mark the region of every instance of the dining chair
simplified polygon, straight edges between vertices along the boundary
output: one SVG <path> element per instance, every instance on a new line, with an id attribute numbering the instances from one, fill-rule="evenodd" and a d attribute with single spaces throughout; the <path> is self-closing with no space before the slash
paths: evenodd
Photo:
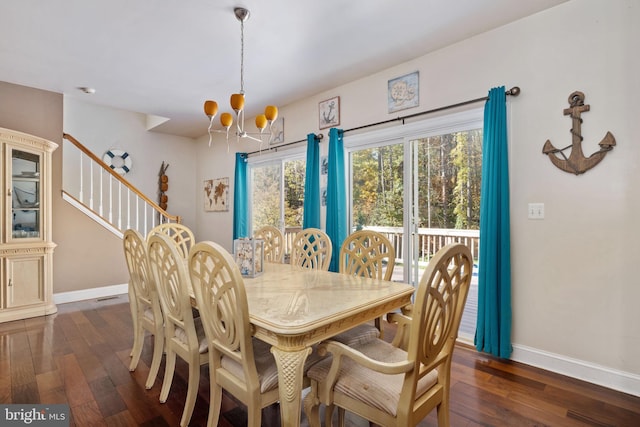
<path id="1" fill-rule="evenodd" d="M 147 235 L 147 239 L 155 233 L 162 233 L 168 235 L 175 246 L 177 246 L 179 253 L 183 259 L 187 259 L 190 248 L 195 244 L 195 238 L 193 233 L 190 228 L 183 224 L 179 223 L 162 223 L 152 228 Z"/>
<path id="2" fill-rule="evenodd" d="M 277 227 L 271 226 L 263 226 L 254 233 L 254 239 L 260 239 L 264 241 L 264 260 L 267 262 L 282 263 L 284 256 L 284 237 L 281 231 Z"/>
<path id="3" fill-rule="evenodd" d="M 158 293 L 149 266 L 147 255 L 146 242 L 138 231 L 131 229 L 126 229 L 123 235 L 123 245 L 126 262 L 129 273 L 129 299 L 132 310 L 134 330 L 134 339 L 129 370 L 134 372 L 138 364 L 142 352 L 146 330 L 154 336 L 154 347 L 152 360 L 145 386 L 149 390 L 154 384 L 161 362 L 164 346 L 164 331 L 163 318 Z"/>
<path id="4" fill-rule="evenodd" d="M 200 318 L 192 316 L 190 286 L 186 262 L 179 252 L 171 237 L 162 233 L 155 233 L 150 236 L 147 244 L 149 262 L 157 287 L 164 316 L 165 334 L 165 348 L 166 356 L 164 377 L 159 399 L 162 404 L 166 402 L 171 386 L 174 374 L 177 355 L 189 365 L 187 393 L 180 425 L 186 427 L 190 420 L 197 396 L 200 374 L 200 366 L 208 363 L 207 344 Z"/>
<path id="5" fill-rule="evenodd" d="M 306 228 L 297 233 L 292 242 L 291 255 L 290 264 L 309 269 L 315 269 L 328 271 L 331 259 L 332 251 L 332 243 L 328 235 L 322 230 L 315 228 Z"/>
<path id="6" fill-rule="evenodd" d="M 311 381 L 311 390 L 304 400 L 304 409 L 311 426 L 320 426 L 319 404 L 326 404 L 325 421 L 330 425 L 333 408 L 338 406 L 339 424 L 344 426 L 344 410 L 349 411 L 378 425 L 404 427 L 416 425 L 436 407 L 439 426 L 449 426 L 450 371 L 453 351 L 471 279 L 473 262 L 469 248 L 462 244 L 452 243 L 439 250 L 428 265 L 419 283 L 411 313 L 413 317 L 405 319 L 408 324 L 408 344 L 406 350 L 380 339 L 375 340 L 355 348 L 333 341 L 320 344 L 318 348 L 321 354 L 326 352 L 332 355 L 315 365 L 306 373 Z"/>
<path id="7" fill-rule="evenodd" d="M 212 427 L 218 425 L 223 388 L 247 406 L 248 415 L 247 425 L 257 427 L 261 426 L 261 410 L 279 400 L 277 365 L 268 344 L 252 337 L 252 327 L 250 323 L 247 299 L 243 279 L 236 263 L 231 255 L 219 245 L 213 242 L 200 242 L 193 247 L 188 258 L 189 272 L 197 305 L 208 309 L 201 309 L 201 317 L 209 349 L 210 395 L 210 405 L 207 426 Z"/>
<path id="8" fill-rule="evenodd" d="M 351 234 L 344 240 L 340 250 L 339 259 L 339 273 L 390 281 L 395 264 L 395 250 L 390 241 L 381 233 L 371 230 L 360 230 Z M 378 337 L 383 338 L 382 323 L 382 317 L 375 319 L 374 324 L 364 323 L 332 338 L 349 346 L 359 343 L 363 344 Z"/>

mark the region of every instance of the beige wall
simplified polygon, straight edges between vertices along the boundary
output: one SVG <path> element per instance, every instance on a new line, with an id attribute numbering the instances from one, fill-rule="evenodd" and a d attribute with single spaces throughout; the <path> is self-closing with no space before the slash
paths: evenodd
<path id="1" fill-rule="evenodd" d="M 101 227 L 61 199 L 62 171 L 63 98 L 61 94 L 0 82 L 0 126 L 27 133 L 53 141 L 61 146 L 53 153 L 53 241 L 58 245 L 54 252 L 53 283 L 53 294 L 117 284 L 127 283 L 128 275 L 122 252 L 122 241 Z"/>
<path id="2" fill-rule="evenodd" d="M 386 110 L 386 81 L 418 69 L 420 73 L 420 107 L 400 113 L 408 114 L 484 96 L 492 86 L 521 86 L 522 95 L 508 101 L 509 120 L 512 239 L 513 358 L 640 395 L 640 319 L 637 314 L 640 297 L 636 267 L 640 259 L 640 222 L 636 219 L 640 210 L 640 149 L 636 126 L 640 112 L 640 56 L 637 51 L 640 40 L 640 3 L 633 0 L 573 0 L 554 8 L 370 76 L 281 108 L 287 141 L 302 139 L 309 132 L 318 132 L 317 102 L 337 95 L 341 98 L 341 128 L 346 129 L 393 118 Z M 571 120 L 563 114 L 569 94 L 576 90 L 584 92 L 592 110 L 583 115 L 584 154 L 589 155 L 598 149 L 597 143 L 611 130 L 618 144 L 597 167 L 578 177 L 558 170 L 541 151 L 547 138 L 558 148 L 571 144 Z M 218 176 L 233 176 L 233 153 L 227 154 L 225 142 L 220 141 L 210 150 L 205 136 L 198 143 L 199 179 L 204 177 L 204 168 L 215 169 Z M 230 246 L 232 214 L 199 215 L 198 228 L 202 236 Z M 545 220 L 527 220 L 527 204 L 533 202 L 545 203 Z"/>

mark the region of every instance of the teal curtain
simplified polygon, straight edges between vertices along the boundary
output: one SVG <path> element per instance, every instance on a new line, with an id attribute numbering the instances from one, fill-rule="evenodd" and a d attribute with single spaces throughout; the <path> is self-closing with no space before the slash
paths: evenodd
<path id="1" fill-rule="evenodd" d="M 478 306 L 475 345 L 478 351 L 486 352 L 502 358 L 509 358 L 512 352 L 511 337 L 511 285 L 510 240 L 509 187 L 506 101 L 505 87 L 490 89 L 484 112 L 482 174 L 480 212 L 480 242 L 478 280 Z"/>
<path id="2" fill-rule="evenodd" d="M 337 273 L 339 265 L 339 250 L 348 234 L 347 225 L 347 211 L 344 158 L 343 135 L 343 130 L 332 128 L 329 132 L 328 167 L 326 203 L 326 231 L 332 242 L 333 250 L 329 270 Z"/>
<path id="3" fill-rule="evenodd" d="M 313 133 L 307 135 L 307 149 L 306 168 L 303 211 L 303 228 L 321 228 L 320 211 L 320 157 L 319 138 Z"/>
<path id="4" fill-rule="evenodd" d="M 243 237 L 248 237 L 251 235 L 247 225 L 249 224 L 248 217 L 249 212 L 248 205 L 248 192 L 247 165 L 247 153 L 236 153 L 235 173 L 234 192 L 234 204 L 233 227 L 233 240 Z"/>

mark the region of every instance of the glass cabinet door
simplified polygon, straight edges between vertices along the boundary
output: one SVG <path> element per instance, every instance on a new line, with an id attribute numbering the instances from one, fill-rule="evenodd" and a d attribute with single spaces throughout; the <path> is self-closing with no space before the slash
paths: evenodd
<path id="1" fill-rule="evenodd" d="M 41 155 L 16 149 L 10 149 L 11 169 L 10 189 L 11 199 L 11 239 L 41 239 L 41 197 L 40 193 L 41 181 L 40 173 L 41 161 Z"/>

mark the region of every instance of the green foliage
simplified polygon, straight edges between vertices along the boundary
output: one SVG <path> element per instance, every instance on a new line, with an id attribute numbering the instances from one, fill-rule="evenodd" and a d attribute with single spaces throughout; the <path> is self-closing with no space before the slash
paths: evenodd
<path id="1" fill-rule="evenodd" d="M 282 172 L 284 176 L 284 213 L 285 227 L 298 227 L 302 226 L 305 173 L 305 160 L 294 160 L 281 163 L 252 168 L 252 204 L 253 226 L 254 230 L 267 225 L 280 227 L 281 221 L 281 198 Z"/>
<path id="2" fill-rule="evenodd" d="M 419 227 L 438 228 L 479 229 L 479 221 L 482 133 L 480 129 L 425 138 L 415 141 L 416 157 L 412 160 L 417 163 Z M 361 150 L 352 153 L 353 175 L 353 195 L 354 225 L 358 228 L 365 226 L 402 226 L 405 197 L 412 197 L 403 193 L 403 174 L 404 168 L 403 143 Z"/>

